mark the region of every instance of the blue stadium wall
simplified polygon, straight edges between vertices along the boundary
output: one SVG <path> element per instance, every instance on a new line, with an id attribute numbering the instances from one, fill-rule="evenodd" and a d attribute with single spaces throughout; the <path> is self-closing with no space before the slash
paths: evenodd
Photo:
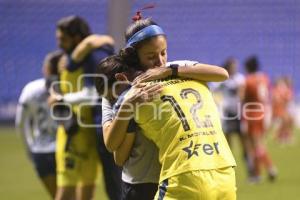
<path id="1" fill-rule="evenodd" d="M 169 43 L 169 60 L 187 59 L 220 65 L 229 56 L 236 57 L 240 62 L 240 68 L 242 72 L 244 60 L 251 55 L 258 55 L 262 68 L 273 79 L 281 75 L 288 75 L 293 78 L 296 90 L 300 92 L 300 80 L 296 78 L 299 73 L 300 59 L 300 1 L 294 0 L 186 0 L 180 1 L 170 0 L 152 1 L 141 0 L 132 2 L 132 16 L 137 9 L 150 2 L 156 3 L 156 8 L 144 11 L 143 16 L 150 16 L 163 27 L 167 35 Z M 49 1 L 43 0 L 0 0 L 0 119 L 14 113 L 14 107 L 23 86 L 29 81 L 41 77 L 41 69 L 43 58 L 48 52 L 56 49 L 56 43 L 54 35 L 56 21 L 64 16 L 75 14 L 83 16 L 91 25 L 93 32 L 104 34 L 107 30 L 107 22 L 108 0 L 66 0 L 62 1 L 56 0 Z"/>
<path id="2" fill-rule="evenodd" d="M 57 49 L 55 37 L 55 27 L 57 20 L 65 16 L 77 14 L 85 18 L 89 23 L 93 32 L 100 33 L 106 33 L 108 2 L 104 0 L 18 0 L 0 0 L 0 90 L 0 120 L 14 115 L 15 105 L 23 87 L 27 82 L 43 76 L 41 70 L 44 57 L 49 52 Z"/>
<path id="3" fill-rule="evenodd" d="M 269 74 L 273 79 L 281 75 L 288 75 L 292 77 L 295 83 L 295 87 L 300 93 L 300 80 L 297 78 L 300 73 L 300 0 L 184 0 L 178 1 L 172 0 L 152 1 L 140 0 L 133 6 L 132 13 L 149 2 L 153 2 L 157 5 L 155 9 L 150 9 L 143 12 L 144 17 L 152 16 L 153 20 L 163 27 L 167 35 L 169 43 L 169 60 L 182 59 L 186 59 L 197 60 L 204 63 L 209 63 L 221 65 L 228 56 L 236 57 L 240 62 L 240 70 L 243 71 L 243 64 L 246 58 L 251 55 L 256 55 L 259 57 L 262 69 Z"/>

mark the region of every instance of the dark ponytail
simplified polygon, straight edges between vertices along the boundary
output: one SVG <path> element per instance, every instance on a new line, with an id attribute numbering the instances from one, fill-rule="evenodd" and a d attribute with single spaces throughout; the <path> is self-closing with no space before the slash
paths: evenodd
<path id="1" fill-rule="evenodd" d="M 141 67 L 137 52 L 135 48 L 131 47 L 127 47 L 120 50 L 119 55 L 122 58 L 123 62 L 131 68 L 135 69 L 136 70 L 141 70 Z"/>

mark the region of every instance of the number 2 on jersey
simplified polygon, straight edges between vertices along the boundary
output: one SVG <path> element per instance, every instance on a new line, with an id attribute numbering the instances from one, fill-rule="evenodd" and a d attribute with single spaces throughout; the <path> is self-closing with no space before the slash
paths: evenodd
<path id="1" fill-rule="evenodd" d="M 191 94 L 195 96 L 197 102 L 191 106 L 190 111 L 190 112 L 197 127 L 199 128 L 201 127 L 201 123 L 199 118 L 197 115 L 197 111 L 202 108 L 203 104 L 200 93 L 197 91 L 191 88 L 181 89 L 180 95 L 182 99 L 186 99 L 188 98 L 188 94 Z M 173 96 L 169 95 L 163 95 L 161 98 L 161 100 L 165 102 L 166 101 L 170 102 L 181 122 L 185 131 L 189 131 L 190 129 L 190 125 L 189 125 L 184 113 L 178 103 Z"/>

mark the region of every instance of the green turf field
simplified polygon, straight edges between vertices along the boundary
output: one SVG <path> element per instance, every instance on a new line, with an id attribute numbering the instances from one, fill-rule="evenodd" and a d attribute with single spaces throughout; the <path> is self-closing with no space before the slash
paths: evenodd
<path id="1" fill-rule="evenodd" d="M 265 180 L 258 185 L 250 185 L 246 180 L 246 174 L 244 170 L 244 166 L 241 162 L 241 156 L 238 150 L 238 143 L 234 143 L 233 151 L 238 162 L 237 173 L 238 199 L 241 200 L 295 200 L 299 199 L 300 193 L 300 161 L 299 157 L 300 151 L 300 131 L 297 131 L 296 143 L 291 146 L 282 147 L 270 140 L 268 144 L 271 154 L 279 170 L 279 179 L 274 183 L 270 183 Z M 35 200 L 39 200 L 50 199 L 42 187 L 35 173 L 29 160 L 28 160 L 24 151 L 22 142 L 20 137 L 16 134 L 12 128 L 0 128 L 0 182 L 0 200 L 22 200 L 26 199 Z M 100 181 L 96 194 L 96 199 L 101 200 L 107 199 L 104 193 L 102 181 Z"/>
<path id="2" fill-rule="evenodd" d="M 10 128 L 0 128 L 0 200 L 46 200 L 51 199 L 46 192 L 40 183 L 31 163 L 28 159 L 23 147 L 23 143 L 21 137 L 15 133 L 14 129 Z M 97 186 L 96 197 L 95 199 L 100 200 L 107 200 L 106 194 L 105 194 L 102 182 L 102 177 L 100 177 L 99 185 Z"/>

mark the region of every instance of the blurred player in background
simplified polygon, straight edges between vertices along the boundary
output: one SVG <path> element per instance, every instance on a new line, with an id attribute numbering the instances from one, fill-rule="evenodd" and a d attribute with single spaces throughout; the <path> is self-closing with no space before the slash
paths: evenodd
<path id="1" fill-rule="evenodd" d="M 286 77 L 281 77 L 276 80 L 274 87 L 272 90 L 272 109 L 274 126 L 276 126 L 275 135 L 276 139 L 282 144 L 286 144 L 291 142 L 292 141 L 293 119 L 291 115 L 290 109 L 291 103 L 293 100 L 293 92 L 289 79 Z"/>
<path id="2" fill-rule="evenodd" d="M 243 101 L 243 121 L 245 130 L 248 135 L 250 145 L 249 146 L 250 150 L 249 154 L 251 155 L 253 161 L 254 167 L 254 171 L 250 179 L 250 181 L 255 183 L 260 181 L 261 177 L 261 167 L 263 166 L 268 170 L 269 180 L 273 181 L 276 177 L 277 173 L 275 167 L 272 162 L 270 155 L 268 154 L 266 145 L 264 143 L 265 126 L 264 121 L 266 112 L 267 112 L 266 108 L 269 103 L 269 80 L 266 74 L 259 71 L 259 63 L 257 58 L 254 56 L 247 59 L 245 63 L 245 68 L 247 73 L 246 77 L 245 86 L 242 93 Z"/>
<path id="3" fill-rule="evenodd" d="M 248 146 L 246 136 L 241 130 L 241 108 L 242 110 L 241 101 L 241 93 L 244 87 L 245 83 L 245 78 L 243 74 L 237 72 L 237 61 L 231 57 L 226 60 L 223 66 L 227 71 L 229 75 L 229 79 L 223 82 L 219 83 L 214 90 L 214 92 L 220 92 L 222 101 L 219 102 L 222 110 L 222 125 L 227 141 L 232 148 L 232 139 L 234 134 L 237 134 L 242 148 L 244 158 L 247 168 L 249 175 L 250 175 L 253 169 L 251 159 L 248 158 L 247 150 Z"/>
<path id="4" fill-rule="evenodd" d="M 96 112 L 94 104 L 98 102 L 98 96 L 94 86 L 93 77 L 89 76 L 94 74 L 95 67 L 100 60 L 113 53 L 112 38 L 105 37 L 107 42 L 94 43 L 99 37 L 91 35 L 90 29 L 85 20 L 77 16 L 70 16 L 61 19 L 57 24 L 56 35 L 59 47 L 64 50 L 65 54 L 60 63 L 60 89 L 63 94 L 53 93 L 48 103 L 62 102 L 71 105 L 73 114 L 68 127 L 59 126 L 57 140 L 57 153 L 58 191 L 56 197 L 57 200 L 62 199 L 92 199 L 93 197 L 97 175 L 98 162 L 97 149 L 97 140 L 95 124 L 101 124 L 101 108 Z M 102 160 L 107 192 L 111 199 L 117 199 L 119 192 L 118 178 L 120 173 L 114 164 L 112 156 L 108 151 L 100 151 Z M 101 135 L 101 129 L 98 129 L 99 135 Z M 105 148 L 100 142 L 100 147 Z"/>
<path id="5" fill-rule="evenodd" d="M 219 84 L 217 90 L 222 93 L 222 105 L 223 117 L 224 117 L 222 125 L 229 145 L 231 145 L 232 135 L 237 133 L 241 142 L 244 148 L 243 141 L 243 136 L 240 129 L 240 117 L 239 115 L 241 107 L 241 102 L 240 97 L 241 89 L 245 83 L 245 78 L 242 74 L 237 72 L 237 62 L 234 58 L 230 58 L 226 60 L 223 66 L 227 71 L 229 75 L 229 79 Z"/>
<path id="6" fill-rule="evenodd" d="M 62 52 L 55 51 L 48 54 L 45 59 L 43 68 L 44 76 L 45 78 L 38 79 L 30 82 L 24 87 L 20 96 L 16 116 L 16 124 L 24 139 L 28 153 L 35 166 L 37 173 L 41 179 L 47 190 L 53 199 L 55 198 L 56 188 L 56 172 L 55 149 L 57 125 L 50 115 L 50 109 L 47 103 L 47 100 L 49 95 L 48 90 L 49 86 L 47 79 L 53 76 L 57 75 L 57 64 L 62 55 Z"/>

